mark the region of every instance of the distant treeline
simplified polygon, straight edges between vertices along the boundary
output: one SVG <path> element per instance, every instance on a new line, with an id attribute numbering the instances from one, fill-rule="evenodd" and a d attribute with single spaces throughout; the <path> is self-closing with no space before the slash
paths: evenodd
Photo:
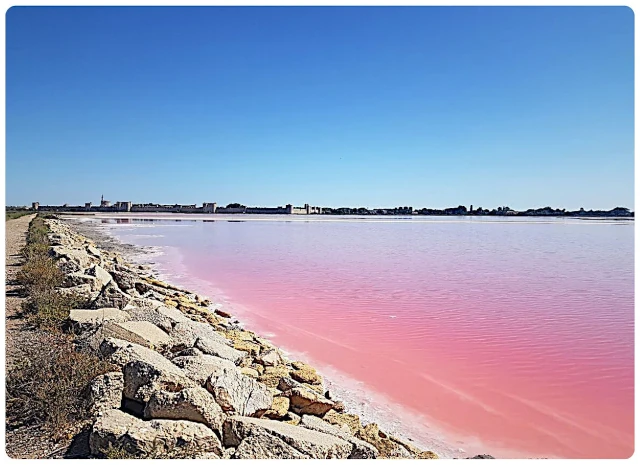
<path id="1" fill-rule="evenodd" d="M 500 207 L 491 210 L 480 207 L 473 209 L 462 206 L 443 209 L 431 209 L 427 208 L 417 209 L 410 207 L 400 207 L 384 209 L 350 208 L 349 207 L 337 208 L 323 208 L 323 214 L 346 215 L 462 215 L 466 216 L 470 215 L 475 216 L 559 216 L 563 217 L 567 216 L 588 217 L 634 217 L 634 212 L 631 212 L 628 208 L 618 207 L 608 211 L 598 210 L 584 210 L 568 211 L 565 209 L 554 209 L 550 207 L 546 207 L 537 209 L 529 209 L 525 211 L 515 211 L 508 207 Z"/>

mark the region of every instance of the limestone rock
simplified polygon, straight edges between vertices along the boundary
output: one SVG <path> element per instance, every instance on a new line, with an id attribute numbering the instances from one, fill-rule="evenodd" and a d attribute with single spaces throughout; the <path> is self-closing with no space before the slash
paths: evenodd
<path id="1" fill-rule="evenodd" d="M 50 249 L 50 253 L 56 260 L 64 259 L 75 263 L 79 267 L 75 271 L 89 267 L 93 263 L 98 261 L 95 257 L 91 257 L 85 250 L 80 250 L 60 245 L 62 246 L 54 246 Z"/>
<path id="2" fill-rule="evenodd" d="M 129 303 L 129 307 L 125 308 L 128 310 L 132 307 L 140 308 L 138 309 L 142 310 L 150 310 L 155 309 L 164 304 L 161 301 L 154 299 L 143 297 L 133 298 Z"/>
<path id="3" fill-rule="evenodd" d="M 89 284 L 82 284 L 76 286 L 56 289 L 60 293 L 58 294 L 72 296 L 78 296 L 89 301 L 93 300 L 98 296 L 98 292 L 92 290 L 92 286 Z"/>
<path id="4" fill-rule="evenodd" d="M 277 387 L 277 389 L 283 392 L 285 392 L 297 387 L 303 387 L 302 383 L 300 383 L 287 376 L 280 378 Z"/>
<path id="5" fill-rule="evenodd" d="M 287 415 L 280 421 L 284 421 L 286 423 L 294 425 L 299 425 L 301 418 L 300 416 L 288 410 Z"/>
<path id="6" fill-rule="evenodd" d="M 238 446 L 234 451 L 232 458 L 237 459 L 308 459 L 309 457 L 290 446 L 278 437 L 262 431 L 257 431 L 251 435 L 242 440 Z"/>
<path id="7" fill-rule="evenodd" d="M 335 436 L 340 438 L 348 442 L 352 445 L 352 451 L 348 458 L 353 459 L 375 459 L 378 455 L 378 451 L 370 444 L 352 436 L 349 427 L 345 426 L 346 430 L 336 425 L 333 425 L 317 417 L 308 415 L 303 415 L 300 424 L 300 426 Z"/>
<path id="8" fill-rule="evenodd" d="M 286 367 L 281 365 L 276 367 L 266 367 L 261 375 L 258 380 L 268 386 L 273 388 L 278 387 L 281 379 L 285 378 L 290 376 L 290 370 Z"/>
<path id="9" fill-rule="evenodd" d="M 379 458 L 412 458 L 412 454 L 404 447 L 397 442 L 391 440 L 389 436 L 379 430 L 379 428 L 374 422 L 363 427 L 359 417 L 353 414 L 342 414 L 334 411 L 330 411 L 322 417 L 324 420 L 335 425 L 347 425 L 355 437 L 364 441 L 374 446 L 379 451 Z"/>
<path id="10" fill-rule="evenodd" d="M 110 273 L 100 266 L 96 264 L 93 264 L 86 270 L 86 274 L 94 277 L 104 286 L 111 282 L 112 282 L 112 277 Z"/>
<path id="11" fill-rule="evenodd" d="M 114 280 L 120 289 L 125 291 L 135 289 L 135 285 L 138 279 L 138 278 L 134 273 L 122 271 L 113 271 L 111 274 Z"/>
<path id="12" fill-rule="evenodd" d="M 412 457 L 410 453 L 407 449 L 396 442 L 392 441 L 386 434 L 380 431 L 378 425 L 374 423 L 366 425 L 357 432 L 356 433 L 356 437 L 365 441 L 374 446 L 378 450 L 380 458 L 410 458 Z"/>
<path id="13" fill-rule="evenodd" d="M 207 339 L 224 345 L 230 342 L 223 336 L 215 331 L 213 327 L 206 323 L 202 323 L 191 321 L 177 323 L 173 328 L 170 334 L 172 338 L 174 347 L 180 347 L 184 348 L 193 347 L 198 339 Z"/>
<path id="14" fill-rule="evenodd" d="M 70 310 L 69 319 L 70 322 L 73 327 L 79 329 L 87 329 L 99 326 L 106 322 L 115 322 L 119 323 L 127 321 L 131 318 L 127 312 L 114 308 L 103 308 L 99 309 L 76 309 Z"/>
<path id="15" fill-rule="evenodd" d="M 81 272 L 75 272 L 66 274 L 63 283 L 63 287 L 73 287 L 88 284 L 92 292 L 99 292 L 102 288 L 102 284 L 96 277 L 87 275 Z"/>
<path id="16" fill-rule="evenodd" d="M 263 416 L 264 417 L 272 419 L 281 419 L 287 416 L 288 411 L 290 406 L 290 402 L 289 398 L 279 396 L 274 398 L 270 409 L 265 412 Z"/>
<path id="17" fill-rule="evenodd" d="M 281 358 L 277 350 L 272 349 L 262 353 L 262 355 L 256 360 L 266 367 L 276 366 L 281 363 Z"/>
<path id="18" fill-rule="evenodd" d="M 86 247 L 87 252 L 92 255 L 97 257 L 101 257 L 101 252 L 95 247 L 90 245 Z"/>
<path id="19" fill-rule="evenodd" d="M 273 401 L 273 396 L 266 386 L 241 373 L 234 367 L 233 369 L 227 368 L 223 369 L 222 373 L 217 375 L 213 375 L 207 380 L 206 387 L 209 392 L 211 392 L 216 401 L 222 408 L 225 412 L 233 412 L 245 416 L 250 416 L 270 408 Z"/>
<path id="20" fill-rule="evenodd" d="M 409 441 L 400 439 L 392 436 L 387 436 L 390 440 L 402 446 L 411 454 L 413 458 L 418 459 L 439 459 L 438 455 L 431 451 L 423 451 Z"/>
<path id="21" fill-rule="evenodd" d="M 200 356 L 182 356 L 173 358 L 172 362 L 183 370 L 187 376 L 201 386 L 204 386 L 211 375 L 216 376 L 222 373 L 224 369 L 235 369 L 236 367 L 231 361 L 217 357 L 208 355 Z"/>
<path id="22" fill-rule="evenodd" d="M 204 355 L 199 349 L 195 348 L 188 348 L 174 354 L 173 358 L 188 356 L 192 356 L 199 357 Z"/>
<path id="23" fill-rule="evenodd" d="M 186 420 L 204 424 L 213 430 L 221 433 L 222 429 L 222 425 L 226 417 L 221 408 L 215 401 L 209 392 L 199 386 L 192 388 L 187 388 L 177 392 L 155 391 L 151 396 L 144 411 L 144 417 L 148 419 L 163 419 Z"/>
<path id="24" fill-rule="evenodd" d="M 120 372 L 110 372 L 94 378 L 89 385 L 88 390 L 88 394 L 89 408 L 91 415 L 96 416 L 112 409 L 116 409 L 120 407 L 122 399 L 124 385 L 123 374 Z"/>
<path id="25" fill-rule="evenodd" d="M 252 332 L 240 329 L 226 331 L 225 336 L 232 341 L 242 341 L 253 342 L 255 336 Z"/>
<path id="26" fill-rule="evenodd" d="M 280 439 L 285 443 L 302 454 L 317 459 L 325 459 L 334 458 L 343 459 L 348 457 L 352 450 L 352 445 L 342 439 L 319 432 L 277 421 L 243 417 L 228 417 L 224 424 L 224 432 L 223 436 L 225 446 L 237 447 L 247 439 L 253 436 L 269 435 Z"/>
<path id="27" fill-rule="evenodd" d="M 233 348 L 226 344 L 221 343 L 216 340 L 211 339 L 207 337 L 199 337 L 195 343 L 195 347 L 202 351 L 203 353 L 223 358 L 231 361 L 235 364 L 237 364 L 244 358 L 246 354 Z"/>
<path id="28" fill-rule="evenodd" d="M 135 299 L 126 309 L 134 319 L 141 321 L 146 321 L 159 327 L 167 333 L 171 332 L 175 324 L 183 322 L 191 322 L 188 318 L 177 309 L 167 307 L 157 302 L 160 305 L 156 306 L 149 302 L 144 302 L 146 299 Z M 140 307 L 134 304 L 142 300 L 145 305 Z"/>
<path id="29" fill-rule="evenodd" d="M 175 392 L 187 388 L 197 386 L 194 382 L 186 376 L 182 370 L 165 359 L 167 363 L 151 363 L 143 361 L 132 361 L 123 366 L 124 384 L 123 394 L 125 398 L 142 402 L 148 402 L 154 391 L 161 390 Z"/>
<path id="30" fill-rule="evenodd" d="M 254 379 L 258 379 L 259 375 L 258 371 L 252 368 L 248 367 L 243 367 L 239 369 L 241 373 Z"/>
<path id="31" fill-rule="evenodd" d="M 188 458 L 201 454 L 209 453 L 218 456 L 222 455 L 222 448 L 219 440 L 213 431 L 202 424 L 188 421 L 158 420 L 144 421 L 118 410 L 110 410 L 96 420 L 90 432 L 89 443 L 91 453 L 95 456 L 102 456 L 109 447 L 121 448 L 127 452 L 141 458 Z"/>
<path id="32" fill-rule="evenodd" d="M 358 415 L 352 414 L 340 414 L 333 410 L 329 410 L 323 417 L 324 420 L 334 425 L 345 425 L 350 428 L 351 434 L 355 435 L 362 427 L 360 419 Z"/>
<path id="33" fill-rule="evenodd" d="M 121 291 L 113 281 L 111 281 L 106 285 L 105 285 L 92 304 L 93 308 L 112 307 L 123 309 L 127 306 L 132 299 L 132 297 Z"/>
<path id="34" fill-rule="evenodd" d="M 156 365 L 176 368 L 170 361 L 159 353 L 146 347 L 144 347 L 138 344 L 112 337 L 107 337 L 102 340 L 99 346 L 100 353 L 110 362 L 122 367 L 131 361 L 140 360 Z"/>
<path id="35" fill-rule="evenodd" d="M 258 356 L 261 349 L 259 345 L 255 343 L 247 341 L 241 340 L 234 340 L 233 343 L 233 347 L 238 350 L 245 352 L 253 356 Z"/>
<path id="36" fill-rule="evenodd" d="M 105 323 L 104 328 L 105 336 L 126 340 L 140 345 L 154 349 L 165 347 L 170 343 L 171 339 L 166 333 L 156 326 L 146 321 L 127 321 L 123 322 L 109 322 Z"/>
<path id="37" fill-rule="evenodd" d="M 303 387 L 297 387 L 283 393 L 286 396 L 290 398 L 291 410 L 300 415 L 311 415 L 322 416 L 334 407 L 334 402 L 315 392 Z"/>
<path id="38" fill-rule="evenodd" d="M 77 263 L 75 261 L 62 257 L 63 258 L 58 258 L 57 263 L 58 268 L 65 274 L 69 274 L 73 273 L 84 274 L 82 271 L 83 268 Z"/>
<path id="39" fill-rule="evenodd" d="M 322 384 L 322 378 L 316 373 L 315 369 L 308 365 L 302 362 L 293 362 L 292 366 L 296 369 L 291 372 L 291 377 L 297 381 L 313 385 L 318 385 Z"/>

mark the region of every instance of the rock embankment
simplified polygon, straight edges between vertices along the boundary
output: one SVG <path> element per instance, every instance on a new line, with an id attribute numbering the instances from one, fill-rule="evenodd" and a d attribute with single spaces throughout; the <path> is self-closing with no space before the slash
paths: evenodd
<path id="1" fill-rule="evenodd" d="M 119 369 L 93 379 L 88 391 L 93 419 L 89 442 L 92 454 L 99 457 L 114 449 L 140 457 L 235 458 L 438 458 L 433 452 L 420 450 L 409 442 L 385 434 L 374 424 L 363 425 L 358 416 L 346 413 L 343 403 L 328 398 L 321 376 L 306 363 L 288 360 L 279 349 L 250 331 L 243 330 L 226 312 L 208 310 L 211 302 L 197 295 L 157 280 L 146 267 L 129 265 L 118 253 L 99 250 L 93 242 L 75 232 L 63 221 L 51 219 L 46 221 L 50 229 L 51 253 L 67 277 L 62 292 L 81 294 L 87 300 L 86 308 L 71 309 L 67 325 L 78 343 L 95 351 Z"/>

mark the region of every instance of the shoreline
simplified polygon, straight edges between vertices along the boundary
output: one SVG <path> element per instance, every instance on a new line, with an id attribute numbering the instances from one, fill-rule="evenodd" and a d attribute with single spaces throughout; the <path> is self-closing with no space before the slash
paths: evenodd
<path id="1" fill-rule="evenodd" d="M 476 453 L 464 449 L 451 438 L 447 441 L 446 433 L 441 432 L 421 413 L 388 398 L 385 394 L 369 388 L 362 382 L 331 366 L 320 366 L 304 352 L 277 345 L 286 357 L 301 360 L 317 368 L 318 373 L 324 378 L 324 387 L 341 399 L 350 398 L 344 412 L 358 415 L 364 424 L 375 423 L 391 434 L 410 441 L 418 447 L 435 451 L 441 459 L 459 459 Z M 160 263 L 152 259 L 158 252 L 155 247 L 137 245 L 124 242 L 115 235 L 105 231 L 109 227 L 101 227 L 95 218 L 80 219 L 76 214 L 71 218 L 60 218 L 71 224 L 77 232 L 95 242 L 97 247 L 120 253 L 129 264 L 146 266 L 152 274 L 153 278 L 189 291 L 193 291 L 212 301 L 209 310 L 213 313 L 217 309 L 227 312 L 233 311 L 229 302 L 208 294 L 206 288 L 208 283 L 201 286 L 192 282 L 193 277 L 187 277 L 186 280 L 178 279 L 165 270 L 159 269 Z M 253 332 L 272 344 L 269 334 L 262 334 L 259 328 L 255 328 L 231 313 L 233 324 L 245 330 Z M 471 445 L 479 454 L 484 452 L 486 448 Z M 425 434 L 435 436 L 428 439 L 413 439 Z M 354 395 L 354 388 L 360 393 Z M 327 377 L 327 372 L 331 372 L 331 376 Z M 409 434 L 410 429 L 416 434 Z M 152 260 L 147 260 L 150 254 Z M 386 411 L 386 415 L 381 412 Z"/>
<path id="2" fill-rule="evenodd" d="M 102 230 L 99 225 L 94 222 L 96 218 L 87 218 L 83 220 L 74 215 L 74 218 L 69 218 L 61 217 L 62 223 L 66 223 L 68 227 L 77 233 L 95 243 L 96 247 L 105 251 L 109 250 L 128 258 L 124 261 L 136 266 L 134 268 L 146 269 L 144 273 L 148 275 L 150 279 L 159 282 L 167 282 L 159 280 L 159 274 L 157 271 L 157 262 L 146 260 L 142 257 L 147 256 L 149 252 L 155 252 L 144 246 L 139 246 L 131 244 L 127 244 L 110 234 Z M 403 445 L 404 453 L 415 448 L 414 452 L 410 452 L 411 456 L 421 449 L 418 443 L 410 439 L 399 439 L 398 436 L 407 437 L 400 433 L 396 432 L 396 428 L 390 428 L 394 431 L 389 431 L 393 436 L 382 435 L 381 437 L 397 438 L 391 440 Z M 245 329 L 242 323 L 232 316 L 229 321 L 236 328 L 238 332 L 247 332 L 251 334 L 255 334 L 256 339 L 262 340 L 262 338 L 258 338 L 259 334 Z M 472 454 L 458 448 L 454 454 L 442 453 L 442 458 L 463 458 Z M 219 302 L 215 305 L 209 302 L 208 311 L 213 319 L 218 318 L 218 313 L 214 310 L 220 310 Z M 175 288 L 181 292 L 193 294 L 191 287 L 187 282 L 181 282 L 179 286 Z M 332 380 L 327 379 L 323 384 L 324 388 L 333 387 L 331 399 L 335 398 L 335 393 L 339 392 Z M 362 420 L 362 425 L 368 425 L 377 430 L 378 426 L 367 418 L 350 415 L 358 418 L 358 422 Z M 275 347 L 287 360 L 292 355 L 298 355 L 294 352 L 283 351 L 280 347 Z M 352 402 L 348 400 L 350 408 L 342 407 L 342 412 L 345 412 L 345 417 L 350 412 L 358 410 L 351 407 Z M 399 424 L 412 424 L 412 420 L 403 420 Z M 264 339 L 265 344 L 271 345 L 268 340 Z M 136 263 L 146 263 L 141 266 L 137 266 Z M 422 452 L 422 454 L 434 454 L 431 452 Z M 436 458 L 434 457 L 424 456 L 423 458 Z M 200 299 L 204 299 L 201 295 L 197 294 Z M 349 392 L 349 389 L 344 389 L 343 392 Z M 434 443 L 435 449 L 440 448 Z M 210 320 L 209 324 L 214 325 Z M 325 392 L 325 396 L 330 395 Z M 425 444 L 421 440 L 420 444 Z M 169 282 L 171 288 L 174 288 Z"/>

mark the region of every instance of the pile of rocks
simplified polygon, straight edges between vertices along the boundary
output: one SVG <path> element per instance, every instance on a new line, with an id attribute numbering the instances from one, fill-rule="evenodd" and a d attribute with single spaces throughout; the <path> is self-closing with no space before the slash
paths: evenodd
<path id="1" fill-rule="evenodd" d="M 199 296 L 157 280 L 146 267 L 128 265 L 118 253 L 99 250 L 93 242 L 77 234 L 64 221 L 49 219 L 51 252 L 67 276 L 61 292 L 77 292 L 86 298 L 87 308 L 71 310 L 68 323 L 78 343 L 97 351 L 119 369 L 93 379 L 88 391 L 93 421 L 90 437 L 90 450 L 98 457 L 113 447 L 141 457 L 238 458 L 438 458 L 433 452 L 420 450 L 410 443 L 383 433 L 376 424 L 363 425 L 357 415 L 345 413 L 345 406 L 325 392 L 322 376 L 304 362 L 288 360 L 279 349 L 250 331 L 243 330 L 228 313 L 210 310 L 211 302 Z"/>

